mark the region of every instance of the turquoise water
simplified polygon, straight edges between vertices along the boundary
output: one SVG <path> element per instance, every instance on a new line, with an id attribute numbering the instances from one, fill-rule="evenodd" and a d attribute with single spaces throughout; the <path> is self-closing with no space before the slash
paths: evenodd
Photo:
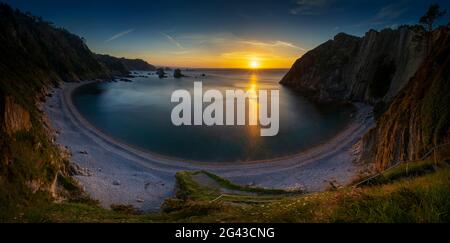
<path id="1" fill-rule="evenodd" d="M 73 95 L 74 104 L 80 112 L 89 122 L 100 130 L 120 141 L 160 155 L 187 160 L 210 162 L 221 162 L 262 160 L 293 155 L 320 143 L 343 129 L 350 119 L 352 111 L 351 107 L 332 105 L 320 105 L 311 102 L 297 93 L 278 84 L 287 70 L 261 70 L 257 71 L 239 70 L 201 70 L 184 72 L 191 77 L 179 79 L 168 78 L 161 79 L 146 72 L 138 72 L 148 77 L 132 78 L 133 82 L 92 83 L 78 88 Z M 223 92 L 228 89 L 237 89 L 248 90 L 253 89 L 280 90 L 280 130 L 278 135 L 274 137 L 260 137 L 260 127 L 254 126 L 215 126 L 211 127 L 203 126 L 191 126 L 175 127 L 171 121 L 171 111 L 176 104 L 170 102 L 172 92 L 179 89 L 185 89 L 193 92 L 193 81 L 202 81 L 204 90 L 212 88 Z M 200 77 L 204 73 L 207 77 Z"/>

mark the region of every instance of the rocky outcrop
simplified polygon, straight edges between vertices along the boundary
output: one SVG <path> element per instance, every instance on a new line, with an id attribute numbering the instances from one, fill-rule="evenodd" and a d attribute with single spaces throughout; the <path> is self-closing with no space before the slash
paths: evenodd
<path id="1" fill-rule="evenodd" d="M 174 72 L 173 77 L 176 78 L 181 78 L 186 77 L 182 72 L 180 69 L 175 69 Z"/>
<path id="2" fill-rule="evenodd" d="M 160 78 L 167 78 L 167 76 L 163 68 L 158 68 L 156 72 L 156 73 L 159 77 Z"/>
<path id="3" fill-rule="evenodd" d="M 12 135 L 17 132 L 22 131 L 29 131 L 32 126 L 30 118 L 30 113 L 24 108 L 16 103 L 11 96 L 6 96 L 0 104 L 4 107 L 0 110 L 2 111 L 1 117 L 2 115 L 2 128 L 5 133 L 9 135 Z"/>
<path id="4" fill-rule="evenodd" d="M 423 29 L 419 27 L 404 26 L 396 30 L 386 29 L 379 32 L 371 30 L 362 38 L 340 33 L 334 39 L 327 42 L 307 53 L 295 63 L 291 69 L 280 83 L 292 87 L 321 101 L 340 100 L 362 101 L 374 104 L 380 102 L 389 103 L 405 86 L 410 78 L 415 74 L 426 55 L 426 40 Z"/>
<path id="5" fill-rule="evenodd" d="M 364 159 L 375 163 L 376 169 L 383 170 L 398 161 L 407 161 L 419 159 L 434 146 L 450 142 L 450 25 L 434 31 L 431 52 L 407 85 L 393 101 L 387 110 L 377 121 L 377 127 L 368 133 L 364 139 Z"/>

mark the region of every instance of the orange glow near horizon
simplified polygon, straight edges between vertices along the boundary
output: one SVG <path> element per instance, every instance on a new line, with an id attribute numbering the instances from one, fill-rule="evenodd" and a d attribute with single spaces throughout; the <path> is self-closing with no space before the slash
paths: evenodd
<path id="1" fill-rule="evenodd" d="M 218 56 L 158 56 L 154 55 L 150 58 L 142 58 L 148 62 L 158 66 L 180 67 L 203 68 L 226 68 L 257 69 L 286 68 L 290 68 L 298 57 L 281 57 L 279 56 L 259 54 L 260 58 L 249 57 L 249 55 L 256 56 L 257 55 L 237 52 L 235 53 L 225 53 Z"/>
<path id="2" fill-rule="evenodd" d="M 233 39 L 219 39 L 211 37 L 211 39 L 206 38 L 199 41 L 207 43 L 203 45 L 195 45 L 189 46 L 183 43 L 182 47 L 171 46 L 169 42 L 167 49 L 150 49 L 143 51 L 136 51 L 131 52 L 125 51 L 122 52 L 110 53 L 116 56 L 130 58 L 140 58 L 155 66 L 187 68 L 237 68 L 253 70 L 258 69 L 287 68 L 291 68 L 295 61 L 305 53 L 305 50 L 292 44 L 281 42 L 244 41 Z"/>
<path id="3" fill-rule="evenodd" d="M 227 52 L 215 54 L 205 53 L 181 53 L 179 54 L 151 52 L 145 53 L 114 53 L 114 55 L 129 58 L 140 58 L 156 66 L 161 66 L 187 68 L 235 68 L 256 70 L 257 69 L 264 69 L 291 68 L 293 64 L 303 53 L 288 55 L 258 52 L 234 51 L 230 52 Z"/>

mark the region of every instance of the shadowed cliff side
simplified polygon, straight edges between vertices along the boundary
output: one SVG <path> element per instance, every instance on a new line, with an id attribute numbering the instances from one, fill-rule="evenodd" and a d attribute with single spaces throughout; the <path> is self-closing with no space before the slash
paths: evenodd
<path id="1" fill-rule="evenodd" d="M 64 80 L 71 81 L 100 78 L 108 78 L 111 72 L 101 63 L 96 60 L 95 56 L 88 48 L 82 39 L 37 17 L 13 9 L 5 4 L 0 4 L 0 137 L 0 220 L 14 216 L 19 208 L 45 201 L 53 197 L 64 197 L 70 194 L 67 189 L 71 178 L 67 176 L 69 168 L 65 157 L 53 143 L 50 128 L 46 125 L 38 104 L 44 100 L 49 88 Z"/>
<path id="2" fill-rule="evenodd" d="M 450 25 L 434 31 L 430 53 L 417 72 L 407 85 L 393 101 L 387 110 L 378 120 L 377 127 L 367 134 L 364 140 L 364 154 L 363 159 L 374 162 L 378 170 L 385 169 L 397 161 L 417 160 L 433 147 L 450 141 Z"/>
<path id="3" fill-rule="evenodd" d="M 68 176 L 71 169 L 68 162 L 68 157 L 64 150 L 57 147 L 53 142 L 53 134 L 45 121 L 40 105 L 45 99 L 50 89 L 63 81 L 74 81 L 112 78 L 116 75 L 128 75 L 131 67 L 137 62 L 133 60 L 118 59 L 127 64 L 118 68 L 112 67 L 98 60 L 96 54 L 92 53 L 86 45 L 83 39 L 67 31 L 28 13 L 23 13 L 4 4 L 0 3 L 0 180 L 0 221 L 16 216 L 21 207 L 52 201 L 55 198 L 77 198 L 82 195 L 72 178 Z M 145 65 L 139 61 L 136 65 Z"/>

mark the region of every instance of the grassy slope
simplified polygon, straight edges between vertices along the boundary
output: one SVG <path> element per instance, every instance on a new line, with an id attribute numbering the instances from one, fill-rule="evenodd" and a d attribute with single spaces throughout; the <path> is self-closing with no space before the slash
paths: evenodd
<path id="1" fill-rule="evenodd" d="M 240 189 L 235 185 L 222 179 L 216 181 L 221 184 L 221 188 L 200 186 L 192 176 L 202 172 L 189 173 L 185 172 L 179 174 L 177 178 L 180 190 L 176 198 L 168 200 L 162 213 L 141 215 L 135 213 L 124 207 L 117 207 L 116 211 L 102 209 L 94 203 L 81 203 L 45 204 L 27 209 L 19 220 L 27 222 L 450 222 L 450 169 L 447 164 L 441 164 L 437 167 L 427 160 L 408 168 L 408 173 L 405 167 L 400 167 L 383 174 L 383 181 L 377 181 L 377 185 L 368 186 L 363 188 L 346 188 L 342 190 L 303 195 L 279 191 L 275 193 L 258 188 L 258 194 L 249 194 L 246 188 Z M 221 193 L 217 190 L 234 188 L 236 194 L 213 201 Z"/>

